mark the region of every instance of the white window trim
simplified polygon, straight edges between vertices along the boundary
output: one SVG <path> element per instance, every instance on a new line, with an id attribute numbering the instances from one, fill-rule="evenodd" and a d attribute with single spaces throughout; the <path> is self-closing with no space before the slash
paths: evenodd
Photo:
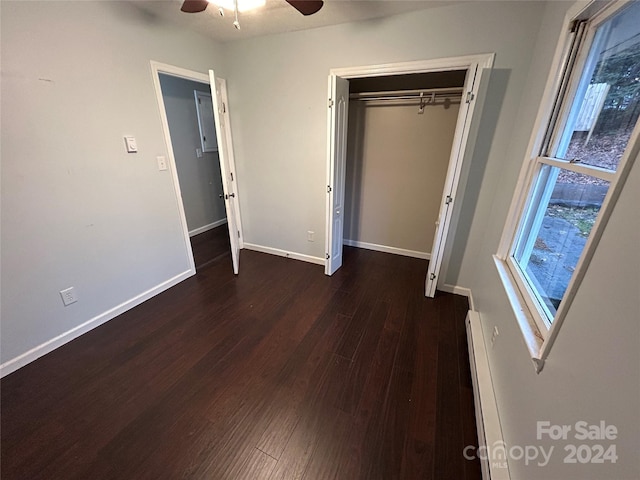
<path id="1" fill-rule="evenodd" d="M 602 2 L 579 3 L 573 6 L 567 13 L 539 110 L 523 166 L 521 170 L 498 249 L 494 261 L 533 362 L 535 370 L 539 373 L 542 369 L 587 269 L 633 164 L 640 153 L 640 120 L 636 125 L 629 140 L 628 145 L 615 174 L 606 170 L 588 168 L 559 159 L 539 156 L 553 111 L 555 100 L 562 81 L 562 69 L 567 60 L 571 39 L 568 28 L 575 19 L 592 18 L 588 36 L 592 35 L 596 27 L 630 2 L 614 0 L 602 9 Z M 577 266 L 554 318 L 553 324 L 547 329 L 545 325 L 545 317 L 531 289 L 515 272 L 517 268 L 510 257 L 521 219 L 527 206 L 532 181 L 542 163 L 596 176 L 611 182 L 608 191 Z M 581 69 L 585 58 L 577 59 L 575 69 Z M 566 115 L 566 107 L 558 116 Z M 584 57 L 587 49 L 580 52 Z"/>

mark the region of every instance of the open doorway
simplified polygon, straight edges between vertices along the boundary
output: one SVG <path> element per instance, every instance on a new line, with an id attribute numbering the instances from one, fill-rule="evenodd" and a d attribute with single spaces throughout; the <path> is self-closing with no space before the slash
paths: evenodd
<path id="1" fill-rule="evenodd" d="M 397 64 L 334 69 L 329 74 L 329 105 L 328 128 L 326 274 L 330 275 L 341 267 L 343 244 L 429 259 L 425 282 L 425 296 L 434 297 L 449 232 L 452 228 L 453 205 L 456 195 L 471 129 L 478 93 L 483 75 L 493 64 L 493 54 Z M 402 138 L 414 126 L 406 123 L 409 110 L 398 108 L 394 114 L 397 118 L 384 118 L 374 109 L 357 106 L 349 134 L 350 101 L 395 102 L 396 106 L 417 102 L 417 116 L 429 112 L 425 119 L 433 116 L 434 108 L 442 106 L 445 113 L 440 119 L 430 118 L 431 127 L 437 131 L 426 144 L 424 138 L 413 138 L 411 146 Z M 416 165 L 412 156 L 423 161 L 430 155 L 419 152 L 431 146 L 439 152 L 430 159 L 433 178 L 415 179 L 426 172 L 425 165 Z M 378 171 L 364 172 L 362 148 L 371 150 Z M 365 135 L 360 132 L 368 124 L 378 124 L 379 132 Z M 431 227 L 432 242 L 425 241 L 424 227 Z M 381 239 L 382 244 L 363 239 L 362 234 Z M 361 180 L 369 176 L 371 184 L 363 190 Z M 426 196 L 419 190 L 428 186 L 430 193 Z M 393 183 L 395 197 L 388 195 Z M 395 246 L 394 242 L 405 242 L 406 246 Z M 398 128 L 398 121 L 404 122 L 405 128 Z M 367 216 L 371 217 L 365 226 L 362 220 Z M 393 212 L 386 207 L 396 204 Z M 381 136 L 390 140 L 381 142 Z"/>
<path id="2" fill-rule="evenodd" d="M 202 268 L 226 255 L 230 255 L 230 248 L 221 174 L 209 83 L 204 83 L 160 73 L 160 82 L 173 150 L 192 251 L 196 269 Z"/>
<path id="3" fill-rule="evenodd" d="M 185 90 L 195 86 L 192 92 L 198 126 L 197 130 L 190 128 L 190 137 L 197 131 L 198 139 L 194 146 L 193 141 L 185 148 L 189 157 L 192 150 L 198 160 L 204 157 L 204 153 L 217 153 L 218 169 L 209 164 L 211 175 L 204 178 L 205 185 L 203 190 L 211 201 L 204 210 L 215 211 L 214 205 L 219 200 L 223 201 L 226 220 L 227 243 L 221 234 L 225 229 L 219 228 L 217 238 L 199 237 L 205 245 L 201 250 L 200 245 L 196 245 L 196 254 L 203 250 L 203 262 L 216 261 L 216 252 L 221 252 L 222 246 L 228 245 L 233 270 L 235 274 L 239 274 L 239 261 L 240 251 L 243 247 L 243 237 L 239 206 L 239 195 L 235 167 L 229 105 L 225 80 L 216 76 L 212 69 L 208 75 L 174 66 L 151 61 L 151 71 L 169 158 L 168 164 L 173 182 L 183 232 L 185 248 L 191 272 L 195 273 L 196 267 L 191 238 L 219 227 L 224 227 L 222 218 L 197 226 L 189 225 L 187 218 L 183 192 L 177 166 L 176 151 L 173 146 L 171 129 L 161 83 L 161 76 L 185 80 L 196 84 L 186 84 Z M 215 188 L 217 178 L 220 178 L 221 192 Z M 210 114 L 214 117 L 212 126 Z M 199 201 L 204 202 L 201 194 Z"/>

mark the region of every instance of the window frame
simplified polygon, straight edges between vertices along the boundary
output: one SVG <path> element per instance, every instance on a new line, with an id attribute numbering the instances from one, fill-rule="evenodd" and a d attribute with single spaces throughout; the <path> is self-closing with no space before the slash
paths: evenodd
<path id="1" fill-rule="evenodd" d="M 540 372 L 575 296 L 633 163 L 640 150 L 640 120 L 636 122 L 624 153 L 615 172 L 598 167 L 584 165 L 545 155 L 557 148 L 572 107 L 597 29 L 618 12 L 630 4 L 630 0 L 613 0 L 609 2 L 595 1 L 575 5 L 567 13 L 533 131 L 514 194 L 501 239 L 494 261 L 533 362 L 536 372 Z M 536 194 L 540 171 L 546 165 L 598 177 L 610 182 L 608 191 L 560 304 L 550 324 L 541 301 L 536 300 L 537 294 L 525 279 L 526 275 L 513 257 L 520 238 L 519 234 L 528 216 L 528 208 Z"/>

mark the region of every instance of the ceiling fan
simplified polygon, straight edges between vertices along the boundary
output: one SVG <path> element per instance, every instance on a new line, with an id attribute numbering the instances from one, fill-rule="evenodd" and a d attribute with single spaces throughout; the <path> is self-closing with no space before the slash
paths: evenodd
<path id="1" fill-rule="evenodd" d="M 285 0 L 289 4 L 303 15 L 307 16 L 318 12 L 322 7 L 324 2 L 321 0 Z M 207 0 L 185 0 L 182 5 L 181 11 L 188 13 L 197 13 L 205 10 L 210 2 Z"/>

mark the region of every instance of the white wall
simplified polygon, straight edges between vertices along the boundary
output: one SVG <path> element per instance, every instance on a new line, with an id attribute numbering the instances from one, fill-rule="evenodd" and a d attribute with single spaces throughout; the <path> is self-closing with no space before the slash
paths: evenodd
<path id="1" fill-rule="evenodd" d="M 173 278 L 188 274 L 189 262 L 178 211 L 178 203 L 169 172 L 157 170 L 156 155 L 167 155 L 149 62 L 154 60 L 202 72 L 212 67 L 224 72 L 224 63 L 218 45 L 205 38 L 164 23 L 126 2 L 1 2 L 2 77 L 2 239 L 2 332 L 1 359 L 4 363 L 92 319 L 98 322 L 109 318 L 100 315 Z M 79 302 L 64 308 L 58 292 L 67 287 L 76 286 Z M 123 135 L 135 135 L 139 153 L 125 154 Z"/>
<path id="2" fill-rule="evenodd" d="M 640 164 L 636 163 L 560 333 L 542 372 L 536 374 L 491 257 L 496 251 L 548 74 L 565 13 L 572 4 L 568 2 L 550 2 L 546 10 L 536 47 L 531 53 L 532 65 L 512 133 L 512 140 L 502 155 L 489 155 L 483 164 L 484 176 L 481 186 L 465 199 L 466 215 L 473 215 L 467 238 L 462 243 L 464 258 L 453 259 L 449 269 L 450 281 L 471 289 L 484 326 L 485 338 L 489 338 L 495 325 L 500 333 L 493 348 L 488 348 L 495 391 L 499 407 L 505 439 L 508 445 L 555 447 L 551 463 L 547 467 L 526 466 L 523 460 L 510 462 L 512 478 L 528 480 L 557 479 L 640 479 L 640 462 L 637 450 L 640 440 L 640 326 L 638 319 L 640 310 L 640 220 L 637 213 L 640 188 Z M 617 426 L 620 433 L 618 440 L 585 443 L 616 444 L 618 457 L 617 464 L 591 465 L 563 464 L 565 443 L 536 440 L 536 421 L 573 425 L 581 420 L 596 424 L 602 421 Z M 476 151 L 483 152 L 485 147 L 481 144 Z"/>
<path id="3" fill-rule="evenodd" d="M 516 113 L 525 82 L 542 11 L 542 4 L 534 2 L 474 2 L 434 8 L 387 18 L 235 42 L 228 45 L 230 68 L 228 80 L 245 240 L 247 242 L 324 258 L 324 241 L 307 242 L 307 230 L 313 230 L 321 240 L 325 232 L 327 79 L 330 68 L 408 61 L 491 52 L 497 53 L 494 75 L 496 99 L 492 107 L 498 109 L 494 127 L 483 140 L 490 148 L 491 154 L 502 156 L 509 142 L 512 126 L 517 122 Z"/>
<path id="4" fill-rule="evenodd" d="M 223 199 L 219 198 L 223 191 L 218 152 L 202 152 L 199 158 L 196 152 L 197 147 L 202 150 L 194 90 L 210 94 L 209 84 L 204 84 L 173 76 L 161 74 L 160 81 L 169 127 L 186 219 L 189 231 L 200 229 L 226 218 L 226 213 Z"/>
<path id="5" fill-rule="evenodd" d="M 344 235 L 345 239 L 430 254 L 447 171 L 459 109 L 459 105 L 452 103 L 447 109 L 442 105 L 426 106 L 422 114 L 418 114 L 418 105 L 402 105 L 376 102 L 351 101 L 349 105 L 349 121 L 344 216 L 345 226 Z"/>

